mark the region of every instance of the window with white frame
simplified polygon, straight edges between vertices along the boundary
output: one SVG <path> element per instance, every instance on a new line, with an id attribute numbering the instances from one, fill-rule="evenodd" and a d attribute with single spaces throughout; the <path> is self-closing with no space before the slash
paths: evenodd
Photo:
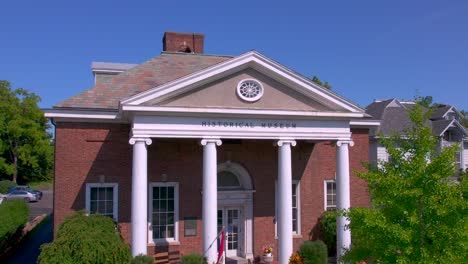
<path id="1" fill-rule="evenodd" d="M 326 180 L 324 183 L 324 193 L 325 193 L 324 197 L 325 209 L 328 211 L 335 211 L 336 209 L 336 181 L 334 180 Z"/>
<path id="2" fill-rule="evenodd" d="M 151 239 L 155 241 L 178 241 L 178 184 L 176 183 L 158 183 L 160 182 L 150 184 L 150 207 Z"/>
<path id="3" fill-rule="evenodd" d="M 86 183 L 86 211 L 90 214 L 100 214 L 106 216 L 112 217 L 116 221 L 118 221 L 118 183 Z"/>
<path id="4" fill-rule="evenodd" d="M 299 181 L 295 180 L 292 183 L 292 222 L 293 234 L 298 235 L 300 234 L 300 186 Z M 278 203 L 277 199 L 278 193 L 277 187 L 275 184 L 275 205 L 276 203 L 275 209 L 275 213 L 276 217 L 278 215 L 277 208 Z M 275 227 L 276 230 L 276 225 Z M 275 223 L 276 224 L 276 220 Z"/>

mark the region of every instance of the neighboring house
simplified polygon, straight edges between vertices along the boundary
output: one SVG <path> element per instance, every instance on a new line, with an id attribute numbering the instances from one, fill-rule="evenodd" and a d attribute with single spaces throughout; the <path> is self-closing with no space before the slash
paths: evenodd
<path id="1" fill-rule="evenodd" d="M 381 126 L 375 129 L 372 129 L 370 141 L 370 159 L 373 164 L 377 165 L 378 161 L 388 161 L 388 154 L 386 150 L 380 143 L 379 138 L 382 136 L 387 137 L 395 133 L 403 135 L 407 129 L 411 127 L 412 123 L 409 117 L 408 111 L 416 102 L 410 102 L 400 101 L 396 99 L 390 99 L 386 100 L 377 100 L 366 107 L 366 112 L 374 118 L 381 120 Z M 426 125 L 432 129 L 432 135 L 438 138 L 438 148 L 441 149 L 448 146 L 458 145 L 460 151 L 456 153 L 455 157 L 458 168 L 465 170 L 468 168 L 468 131 L 460 123 L 462 116 L 460 112 L 454 107 L 449 105 L 440 105 L 432 111 L 430 118 L 426 121 Z"/>
<path id="2" fill-rule="evenodd" d="M 226 257 L 250 259 L 261 254 L 262 246 L 273 245 L 275 258 L 283 264 L 302 242 L 316 236 L 318 220 L 325 210 L 343 209 L 352 206 L 370 206 L 366 183 L 349 172 L 363 169 L 360 162 L 369 158 L 369 129 L 379 123 L 368 119 L 365 110 L 256 51 L 250 51 L 235 57 L 204 54 L 204 35 L 167 32 L 163 40 L 163 53 L 141 64 L 92 63 L 96 86 L 44 111 L 55 125 L 54 225 L 56 229 L 66 216 L 82 209 L 114 218 L 124 238 L 131 246 L 133 255 L 148 254 L 167 261 L 192 252 L 205 254 L 211 264 L 217 256 L 217 234 L 224 227 L 226 231 Z M 350 231 L 344 229 L 345 219 L 340 217 L 338 231 L 339 253 L 350 244 Z"/>

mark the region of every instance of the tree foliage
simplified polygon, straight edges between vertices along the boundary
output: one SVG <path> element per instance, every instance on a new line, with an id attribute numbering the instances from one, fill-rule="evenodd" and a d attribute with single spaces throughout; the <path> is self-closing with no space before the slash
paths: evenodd
<path id="1" fill-rule="evenodd" d="M 461 110 L 460 112 L 462 116 L 462 118 L 460 122 L 465 128 L 468 128 L 468 111 L 464 110 Z"/>
<path id="2" fill-rule="evenodd" d="M 418 104 L 410 112 L 410 117 L 414 124 L 412 128 L 407 131 L 404 137 L 396 135 L 386 139 L 382 139 L 382 145 L 389 151 L 389 162 L 382 162 L 378 168 L 369 167 L 369 171 L 359 173 L 359 177 L 368 181 L 370 194 L 372 198 L 373 208 L 355 208 L 346 213 L 351 220 L 350 227 L 352 234 L 352 245 L 344 259 L 355 261 L 373 259 L 375 263 L 465 263 L 468 258 L 468 221 L 466 196 L 467 192 L 467 183 L 466 175 L 461 177 L 459 182 L 448 179 L 455 174 L 454 157 L 456 147 L 446 148 L 439 152 L 436 146 L 437 140 L 432 136 L 430 128 L 423 125 L 431 111 L 424 112 L 423 107 Z"/>
<path id="3" fill-rule="evenodd" d="M 316 76 L 313 76 L 312 81 L 315 83 L 328 89 L 331 90 L 332 87 L 327 81 L 323 82 Z"/>
<path id="4" fill-rule="evenodd" d="M 12 89 L 9 81 L 0 81 L 0 173 L 6 175 L 11 176 L 12 181 L 16 182 L 19 180 L 23 182 L 34 180 L 38 181 L 45 180 L 50 178 L 53 161 L 53 148 L 51 144 L 51 135 L 47 132 L 48 126 L 47 120 L 38 106 L 40 97 L 21 88 L 16 89 Z"/>
<path id="5" fill-rule="evenodd" d="M 415 98 L 415 102 L 416 102 L 422 106 L 426 108 L 429 108 L 433 106 L 433 97 L 431 96 L 416 96 Z"/>

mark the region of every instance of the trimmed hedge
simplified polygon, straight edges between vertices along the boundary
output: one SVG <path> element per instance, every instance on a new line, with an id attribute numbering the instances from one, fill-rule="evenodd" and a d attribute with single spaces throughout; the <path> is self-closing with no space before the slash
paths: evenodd
<path id="1" fill-rule="evenodd" d="M 299 254 L 302 258 L 304 264 L 327 264 L 328 258 L 327 246 L 322 242 L 324 241 L 317 240 L 315 241 L 305 241 L 301 246 L 299 252 Z"/>
<path id="2" fill-rule="evenodd" d="M 12 181 L 7 180 L 4 180 L 0 181 L 0 193 L 3 194 L 7 194 L 9 189 L 16 186 L 16 184 Z"/>
<path id="3" fill-rule="evenodd" d="M 131 264 L 154 264 L 154 257 L 140 254 L 132 259 Z"/>
<path id="4" fill-rule="evenodd" d="M 192 254 L 185 255 L 181 257 L 181 263 L 184 264 L 205 264 L 207 263 L 206 259 L 202 256 L 196 253 L 190 253 Z"/>
<path id="5" fill-rule="evenodd" d="M 130 248 L 123 241 L 112 219 L 108 217 L 99 215 L 92 215 L 88 216 L 83 212 L 78 212 L 66 218 L 64 222 L 59 227 L 56 238 L 52 243 L 44 244 L 41 248 L 41 253 L 38 259 L 38 264 L 96 263 L 95 264 L 107 263 L 112 264 L 117 263 L 128 264 L 131 260 Z"/>
<path id="6" fill-rule="evenodd" d="M 0 206 L 0 252 L 3 252 L 9 245 L 12 241 L 11 239 L 19 232 L 21 232 L 28 219 L 29 212 L 29 208 L 25 201 L 21 200 L 8 200 L 3 202 Z"/>

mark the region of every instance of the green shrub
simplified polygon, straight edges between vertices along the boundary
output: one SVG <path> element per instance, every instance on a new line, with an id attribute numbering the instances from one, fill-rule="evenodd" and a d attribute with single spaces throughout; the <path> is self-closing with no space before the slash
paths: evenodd
<path id="1" fill-rule="evenodd" d="M 104 263 L 119 263 L 126 264 L 130 262 L 131 256 L 129 248 L 122 239 L 112 219 L 108 217 L 99 215 L 92 215 L 88 216 L 83 212 L 79 212 L 67 217 L 58 230 L 56 239 L 51 243 L 41 246 L 41 253 L 38 259 L 39 264 L 93 263 L 97 264 Z"/>
<path id="2" fill-rule="evenodd" d="M 154 258 L 151 256 L 144 255 L 140 254 L 132 259 L 131 264 L 154 264 Z"/>
<path id="3" fill-rule="evenodd" d="M 0 182 L 0 193 L 4 194 L 8 193 L 8 190 L 13 187 L 17 185 L 12 181 L 7 180 L 3 180 L 1 181 Z"/>
<path id="4" fill-rule="evenodd" d="M 195 253 L 193 253 L 186 255 L 182 256 L 181 261 L 182 264 L 206 264 L 207 262 L 205 258 L 204 257 L 200 255 Z"/>
<path id="5" fill-rule="evenodd" d="M 322 241 L 318 240 L 316 241 L 305 241 L 301 246 L 299 251 L 299 255 L 302 257 L 303 261 L 304 264 L 327 264 L 328 258 L 327 248 L 325 244 Z"/>
<path id="6" fill-rule="evenodd" d="M 325 243 L 327 246 L 328 252 L 332 255 L 336 254 L 336 246 L 337 248 L 336 239 L 336 219 L 338 215 L 339 214 L 335 211 L 327 211 L 321 216 L 320 220 L 320 223 L 323 234 L 322 238 Z"/>
<path id="7" fill-rule="evenodd" d="M 0 206 L 0 253 L 12 242 L 11 239 L 14 235 L 21 231 L 28 219 L 29 212 L 29 208 L 27 204 L 22 200 L 9 200 L 3 202 Z"/>

